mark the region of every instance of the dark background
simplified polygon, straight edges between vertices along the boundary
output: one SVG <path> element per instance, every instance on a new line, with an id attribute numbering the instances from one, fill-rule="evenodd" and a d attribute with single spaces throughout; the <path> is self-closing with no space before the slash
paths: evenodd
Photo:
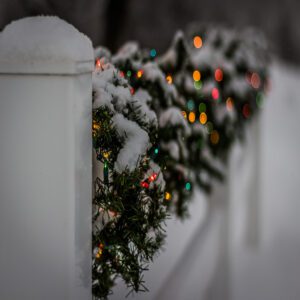
<path id="1" fill-rule="evenodd" d="M 7 23 L 25 16 L 31 16 L 43 14 L 57 15 L 72 24 L 91 38 L 95 46 L 100 45 L 107 46 L 114 51 L 126 41 L 131 40 L 138 40 L 142 46 L 153 47 L 161 51 L 167 48 L 176 30 L 183 29 L 191 22 L 196 21 L 213 22 L 240 27 L 249 26 L 257 27 L 265 33 L 270 42 L 272 51 L 282 59 L 292 64 L 300 64 L 300 0 L 254 0 L 250 1 L 236 0 L 212 0 L 208 1 L 182 0 L 0 0 L 0 30 L 4 28 Z"/>

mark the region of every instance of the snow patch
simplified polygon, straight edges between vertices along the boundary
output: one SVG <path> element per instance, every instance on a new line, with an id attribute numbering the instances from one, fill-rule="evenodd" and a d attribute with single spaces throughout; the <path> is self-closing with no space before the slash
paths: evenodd
<path id="1" fill-rule="evenodd" d="M 0 36 L 0 60 L 5 61 L 18 61 L 30 63 L 34 63 L 37 61 L 53 62 L 62 61 L 84 61 L 93 60 L 94 57 L 92 44 L 89 38 L 78 31 L 75 27 L 59 18 L 54 16 L 40 16 L 36 17 L 29 17 L 14 21 L 5 27 Z"/>
<path id="2" fill-rule="evenodd" d="M 167 125 L 176 126 L 182 126 L 184 129 L 186 134 L 190 134 L 190 128 L 188 124 L 184 118 L 181 112 L 178 108 L 172 107 L 166 110 L 160 115 L 159 122 L 160 127 L 166 127 Z"/>
<path id="3" fill-rule="evenodd" d="M 142 129 L 134 122 L 127 119 L 121 114 L 117 114 L 111 118 L 119 135 L 124 137 L 126 142 L 123 147 L 120 151 L 118 155 L 117 159 L 115 163 L 115 169 L 118 173 L 122 173 L 127 167 L 131 172 L 137 167 L 142 155 L 145 153 L 150 146 L 148 134 Z"/>

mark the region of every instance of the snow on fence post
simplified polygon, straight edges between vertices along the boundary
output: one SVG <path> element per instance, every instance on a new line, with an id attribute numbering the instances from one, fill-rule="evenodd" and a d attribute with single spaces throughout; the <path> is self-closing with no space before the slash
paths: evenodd
<path id="1" fill-rule="evenodd" d="M 0 35 L 0 191 L 0 299 L 87 300 L 91 299 L 91 207 L 92 185 L 92 141 L 91 132 L 93 49 L 90 40 L 71 25 L 55 17 L 35 17 L 23 19 L 9 24 Z"/>

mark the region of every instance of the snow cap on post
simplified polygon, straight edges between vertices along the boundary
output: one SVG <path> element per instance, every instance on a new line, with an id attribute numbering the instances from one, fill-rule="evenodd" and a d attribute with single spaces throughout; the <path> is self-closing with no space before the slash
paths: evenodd
<path id="1" fill-rule="evenodd" d="M 59 18 L 54 16 L 39 16 L 37 17 L 28 17 L 13 22 L 6 26 L 0 34 L 0 73 L 46 74 L 78 74 L 92 71 L 94 67 L 94 60 L 93 47 L 89 38 L 78 31 L 75 27 Z"/>

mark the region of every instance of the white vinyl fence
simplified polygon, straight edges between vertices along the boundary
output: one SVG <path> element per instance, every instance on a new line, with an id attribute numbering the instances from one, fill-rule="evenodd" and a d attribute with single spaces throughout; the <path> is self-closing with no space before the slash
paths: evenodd
<path id="1" fill-rule="evenodd" d="M 8 25 L 0 35 L 0 177 L 0 299 L 7 300 L 23 299 L 28 300 L 87 300 L 91 299 L 91 208 L 92 186 L 92 141 L 91 132 L 93 49 L 90 40 L 69 24 L 55 17 L 37 17 L 23 19 Z"/>

